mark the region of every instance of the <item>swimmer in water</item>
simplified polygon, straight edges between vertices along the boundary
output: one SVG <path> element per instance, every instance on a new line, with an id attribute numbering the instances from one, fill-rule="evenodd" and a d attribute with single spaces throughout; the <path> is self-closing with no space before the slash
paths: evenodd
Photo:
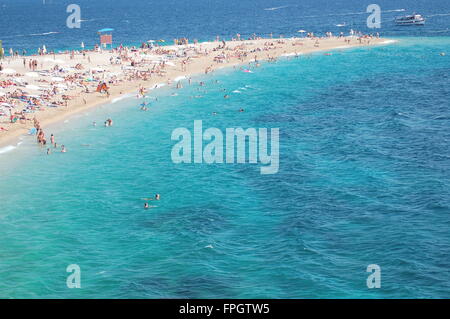
<path id="1" fill-rule="evenodd" d="M 95 128 L 97 124 L 94 120 L 93 125 Z"/>
<path id="2" fill-rule="evenodd" d="M 145 106 L 147 106 L 147 103 L 145 101 L 141 104 L 141 108 L 139 108 L 143 111 L 147 111 L 149 109 Z"/>
<path id="3" fill-rule="evenodd" d="M 51 151 L 49 147 L 47 150 L 47 155 L 50 155 L 51 153 Z"/>
<path id="4" fill-rule="evenodd" d="M 143 198 L 142 200 L 150 201 L 154 200 L 158 200 L 159 202 L 160 198 L 160 194 L 156 194 L 154 198 Z"/>
<path id="5" fill-rule="evenodd" d="M 239 108 L 239 112 L 244 112 L 244 109 L 242 107 L 240 110 Z"/>
<path id="6" fill-rule="evenodd" d="M 149 204 L 147 203 L 144 204 L 144 209 L 148 209 L 149 208 Z"/>
<path id="7" fill-rule="evenodd" d="M 61 148 L 61 153 L 66 153 L 67 151 L 64 145 L 62 145 Z"/>
<path id="8" fill-rule="evenodd" d="M 229 95 L 227 94 L 223 96 L 225 97 L 223 98 L 228 99 L 229 97 Z"/>

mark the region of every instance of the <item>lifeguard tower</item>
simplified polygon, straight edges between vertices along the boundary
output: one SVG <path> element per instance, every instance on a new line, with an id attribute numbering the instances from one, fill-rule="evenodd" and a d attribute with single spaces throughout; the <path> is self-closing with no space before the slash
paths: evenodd
<path id="1" fill-rule="evenodd" d="M 112 31 L 114 31 L 114 29 L 110 28 L 103 28 L 105 29 L 98 30 L 97 34 L 98 33 L 100 37 L 100 44 L 105 48 L 109 45 L 110 45 L 112 49 L 112 42 L 113 44 L 112 37 Z"/>

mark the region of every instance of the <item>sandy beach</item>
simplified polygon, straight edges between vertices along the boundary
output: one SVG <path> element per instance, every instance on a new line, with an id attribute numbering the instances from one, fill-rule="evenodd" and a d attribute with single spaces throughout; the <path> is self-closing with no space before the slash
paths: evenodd
<path id="1" fill-rule="evenodd" d="M 59 54 L 46 54 L 37 56 L 9 57 L 1 61 L 3 69 L 0 73 L 0 146 L 13 144 L 18 137 L 28 133 L 34 126 L 34 119 L 38 120 L 43 130 L 47 125 L 63 120 L 73 114 L 101 104 L 109 103 L 126 94 L 133 94 L 142 99 L 148 91 L 156 88 L 162 84 L 176 87 L 179 81 L 188 79 L 192 76 L 213 72 L 220 68 L 238 66 L 245 72 L 252 72 L 245 67 L 249 63 L 258 67 L 258 61 L 274 60 L 279 57 L 301 55 L 322 51 L 327 55 L 332 54 L 331 50 L 385 44 L 393 42 L 382 38 L 368 37 L 328 37 L 318 38 L 254 39 L 255 40 L 205 42 L 193 44 L 158 46 L 151 48 L 135 48 L 123 47 L 110 50 L 73 51 Z M 97 92 L 98 83 L 106 83 L 109 94 Z M 29 61 L 35 61 L 33 66 Z"/>

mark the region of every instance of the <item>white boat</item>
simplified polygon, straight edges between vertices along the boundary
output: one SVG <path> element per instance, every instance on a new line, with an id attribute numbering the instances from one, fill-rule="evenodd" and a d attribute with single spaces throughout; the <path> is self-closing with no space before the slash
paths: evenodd
<path id="1" fill-rule="evenodd" d="M 398 25 L 424 25 L 425 23 L 425 18 L 424 18 L 419 14 L 412 14 L 414 15 L 409 15 L 398 17 L 395 19 L 395 23 Z"/>

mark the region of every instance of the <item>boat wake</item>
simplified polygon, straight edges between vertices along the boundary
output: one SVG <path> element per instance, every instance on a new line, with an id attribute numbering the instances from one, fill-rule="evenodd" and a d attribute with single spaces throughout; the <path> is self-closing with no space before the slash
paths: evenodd
<path id="1" fill-rule="evenodd" d="M 58 34 L 60 32 L 44 32 L 46 33 L 31 34 L 28 35 L 30 36 L 42 36 L 54 34 Z"/>
<path id="2" fill-rule="evenodd" d="M 450 16 L 450 13 L 440 13 L 442 14 L 438 14 L 426 15 L 427 18 L 431 17 L 444 16 Z"/>
<path id="3" fill-rule="evenodd" d="M 369 14 L 365 11 L 361 11 L 363 12 L 355 12 L 339 13 L 335 13 L 323 15 L 304 16 L 301 18 L 317 18 L 327 16 L 343 16 L 360 15 L 364 15 Z M 383 13 L 398 12 L 402 12 L 407 11 L 404 9 L 395 9 L 391 10 L 387 10 L 381 11 Z"/>

